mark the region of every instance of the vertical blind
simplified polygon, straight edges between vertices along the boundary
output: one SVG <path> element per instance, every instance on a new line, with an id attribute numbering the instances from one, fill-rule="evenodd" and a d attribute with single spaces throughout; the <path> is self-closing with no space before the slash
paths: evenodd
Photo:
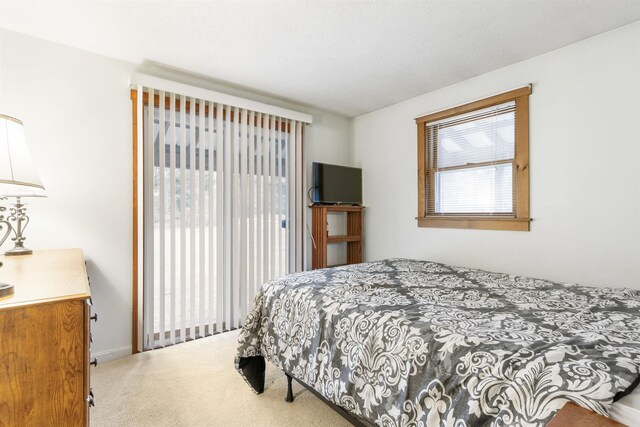
<path id="1" fill-rule="evenodd" d="M 144 207 L 143 348 L 151 349 L 237 328 L 243 322 L 258 286 L 266 281 L 284 274 L 302 270 L 303 216 L 303 169 L 302 152 L 303 122 L 203 99 L 138 86 L 138 99 L 145 98 L 144 108 L 138 109 L 138 123 L 144 123 L 143 140 Z"/>
<path id="2" fill-rule="evenodd" d="M 455 215 L 459 214 L 498 215 L 512 215 L 515 211 L 514 187 L 515 129 L 515 101 L 502 104 L 426 124 L 427 128 L 427 155 L 428 195 L 427 206 L 431 215 Z"/>

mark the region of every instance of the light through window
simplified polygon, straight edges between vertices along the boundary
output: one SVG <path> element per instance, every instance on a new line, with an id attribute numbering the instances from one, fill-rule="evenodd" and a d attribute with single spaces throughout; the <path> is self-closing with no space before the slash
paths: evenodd
<path id="1" fill-rule="evenodd" d="M 513 208 L 512 174 L 515 150 L 514 121 L 515 102 L 509 102 L 497 106 L 475 112 L 469 115 L 458 116 L 433 123 L 427 123 L 429 147 L 429 168 L 434 177 L 432 197 L 432 214 L 512 214 Z"/>

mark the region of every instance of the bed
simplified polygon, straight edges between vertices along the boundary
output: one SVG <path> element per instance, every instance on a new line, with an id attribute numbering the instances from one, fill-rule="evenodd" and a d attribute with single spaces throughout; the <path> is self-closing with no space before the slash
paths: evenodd
<path id="1" fill-rule="evenodd" d="M 363 425 L 398 426 L 435 426 L 496 425 L 544 426 L 568 400 L 602 415 L 609 416 L 613 402 L 631 393 L 640 380 L 640 291 L 623 288 L 596 288 L 469 269 L 432 262 L 402 259 L 386 260 L 292 274 L 263 284 L 240 333 L 235 367 L 255 392 L 263 392 L 265 359 L 304 384 Z"/>

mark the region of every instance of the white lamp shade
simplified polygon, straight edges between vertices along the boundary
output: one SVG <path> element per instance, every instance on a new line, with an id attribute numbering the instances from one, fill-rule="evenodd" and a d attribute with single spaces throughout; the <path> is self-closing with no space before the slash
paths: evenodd
<path id="1" fill-rule="evenodd" d="M 12 117 L 0 114 L 0 197 L 10 196 L 19 197 L 45 197 L 44 187 L 41 182 L 34 166 L 27 145 L 23 125 L 21 121 Z"/>

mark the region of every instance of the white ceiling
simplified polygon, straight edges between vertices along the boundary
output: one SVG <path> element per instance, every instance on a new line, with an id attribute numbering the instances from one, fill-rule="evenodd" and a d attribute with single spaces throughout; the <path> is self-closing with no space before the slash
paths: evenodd
<path id="1" fill-rule="evenodd" d="M 48 0 L 35 2 L 19 1 L 0 3 L 0 27 L 140 64 L 152 61 L 300 103 L 339 113 L 351 117 L 375 110 L 549 51 L 640 19 L 640 0 L 484 0 L 368 1 L 243 1 L 216 1 L 202 2 L 180 1 L 151 1 L 64 2 Z"/>

